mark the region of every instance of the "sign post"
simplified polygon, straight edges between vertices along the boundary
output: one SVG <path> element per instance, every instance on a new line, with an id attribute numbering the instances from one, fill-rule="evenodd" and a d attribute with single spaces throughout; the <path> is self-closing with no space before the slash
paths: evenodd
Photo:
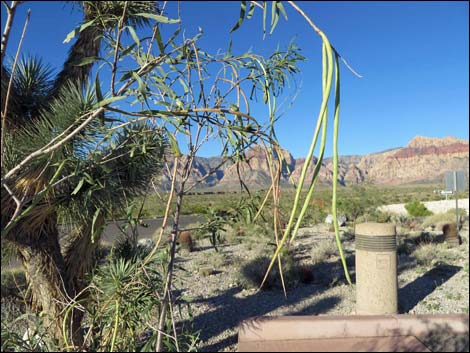
<path id="1" fill-rule="evenodd" d="M 458 198 L 458 194 L 459 190 L 465 190 L 466 175 L 464 171 L 454 171 L 445 173 L 445 178 L 446 190 L 451 191 L 455 194 L 456 208 L 456 223 L 457 231 L 459 228 L 459 223 Z"/>

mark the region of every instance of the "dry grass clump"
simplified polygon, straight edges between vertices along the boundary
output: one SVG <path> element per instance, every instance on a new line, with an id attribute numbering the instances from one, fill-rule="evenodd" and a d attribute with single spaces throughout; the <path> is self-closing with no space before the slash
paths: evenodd
<path id="1" fill-rule="evenodd" d="M 434 265 L 441 263 L 446 263 L 453 262 L 459 259 L 460 255 L 445 243 L 423 243 L 416 248 L 412 255 L 416 260 L 418 264 L 428 267 Z"/>
<path id="2" fill-rule="evenodd" d="M 316 243 L 313 248 L 311 252 L 311 257 L 314 264 L 318 263 L 323 262 L 334 256 L 338 255 L 338 251 L 337 246 L 334 240 L 326 239 L 328 240 L 322 240 Z"/>
<path id="3" fill-rule="evenodd" d="M 422 224 L 422 227 L 425 228 L 431 227 L 437 231 L 442 231 L 443 225 L 455 222 L 456 218 L 456 214 L 453 208 L 445 213 L 440 213 L 429 216 L 425 218 Z M 462 217 L 466 215 L 465 209 L 459 209 L 459 216 Z"/>

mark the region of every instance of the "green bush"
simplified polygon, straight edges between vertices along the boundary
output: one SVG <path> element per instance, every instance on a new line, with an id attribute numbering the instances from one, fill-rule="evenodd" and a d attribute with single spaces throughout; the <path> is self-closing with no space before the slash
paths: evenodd
<path id="1" fill-rule="evenodd" d="M 322 240 L 315 244 L 311 252 L 311 255 L 313 263 L 318 263 L 323 262 L 329 259 L 330 257 L 338 255 L 338 249 L 336 244 L 334 240 L 326 239 L 328 240 Z"/>
<path id="2" fill-rule="evenodd" d="M 110 259 L 107 263 L 97 269 L 91 278 L 89 289 L 90 295 L 90 305 L 87 305 L 86 322 L 90 327 L 91 335 L 87 337 L 86 345 L 90 351 L 149 351 L 154 348 L 157 332 L 149 323 L 158 315 L 161 309 L 161 295 L 163 288 L 163 280 L 161 275 L 164 271 L 166 261 L 164 252 L 157 254 L 145 265 L 139 257 Z M 198 334 L 191 330 L 186 326 L 179 329 L 181 333 L 180 348 L 184 351 L 193 351 Z M 164 340 L 165 351 L 174 351 L 171 340 Z M 171 321 L 168 317 L 168 327 L 165 327 L 166 332 L 172 332 Z M 177 306 L 184 305 L 182 300 Z"/>
<path id="3" fill-rule="evenodd" d="M 424 204 L 416 200 L 405 204 L 405 208 L 409 214 L 410 216 L 417 217 L 423 217 L 432 215 L 432 212 L 428 210 Z"/>
<path id="4" fill-rule="evenodd" d="M 259 254 L 255 258 L 242 263 L 238 273 L 238 282 L 243 288 L 248 289 L 259 288 L 272 257 L 263 254 Z M 282 270 L 284 282 L 287 288 L 294 286 L 303 280 L 305 270 L 295 260 L 291 250 L 285 250 L 281 252 Z M 269 273 L 265 283 L 262 289 L 267 290 L 278 289 L 282 289 L 282 283 L 280 275 L 278 263 L 276 262 L 272 269 Z"/>

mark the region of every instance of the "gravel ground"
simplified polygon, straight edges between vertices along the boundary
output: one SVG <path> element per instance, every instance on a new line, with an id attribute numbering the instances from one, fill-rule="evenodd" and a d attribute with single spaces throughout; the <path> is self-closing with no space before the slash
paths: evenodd
<path id="1" fill-rule="evenodd" d="M 442 213 L 446 212 L 451 209 L 455 209 L 455 199 L 451 200 L 432 201 L 424 202 L 423 203 L 431 212 L 436 213 Z M 408 214 L 404 206 L 406 204 L 393 204 L 391 205 L 382 206 L 378 208 L 381 211 L 387 212 L 392 212 L 397 214 L 406 215 Z M 465 208 L 467 216 L 469 213 L 469 198 L 465 199 L 459 199 L 458 204 L 459 208 Z"/>
<path id="2" fill-rule="evenodd" d="M 344 280 L 341 266 L 337 258 L 332 258 L 313 267 L 314 281 L 309 284 L 299 284 L 287 291 L 287 299 L 281 290 L 258 291 L 254 289 L 245 290 L 237 282 L 237 267 L 242 261 L 253 257 L 262 248 L 262 244 L 249 245 L 245 244 L 227 245 L 220 247 L 218 253 L 206 243 L 199 243 L 199 249 L 178 259 L 177 281 L 175 281 L 177 295 L 193 298 L 191 306 L 194 327 L 201 332 L 199 350 L 204 351 L 236 351 L 237 327 L 241 321 L 258 315 L 353 315 L 355 307 L 355 286 L 349 287 Z M 468 220 L 460 233 L 464 242 L 460 247 L 448 249 L 449 259 L 446 263 L 435 261 L 427 267 L 417 264 L 413 257 L 405 254 L 399 255 L 399 301 L 400 313 L 420 314 L 439 313 L 469 313 L 469 273 Z M 322 239 L 334 237 L 333 233 L 329 233 L 324 224 L 311 228 L 303 229 L 296 241 L 297 258 L 300 262 L 309 263 L 312 244 Z M 344 246 L 351 275 L 354 283 L 354 244 L 352 238 L 344 236 Z M 213 267 L 216 271 L 212 275 L 204 276 L 198 273 L 201 266 Z"/>

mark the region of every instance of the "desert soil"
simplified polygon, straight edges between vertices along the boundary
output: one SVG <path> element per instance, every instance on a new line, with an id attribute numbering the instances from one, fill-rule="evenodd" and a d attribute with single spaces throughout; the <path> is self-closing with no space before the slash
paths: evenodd
<path id="1" fill-rule="evenodd" d="M 338 258 L 334 257 L 312 267 L 314 279 L 312 283 L 298 285 L 288 290 L 286 298 L 281 290 L 259 291 L 255 289 L 246 290 L 238 283 L 237 268 L 244 260 L 252 258 L 262 250 L 273 253 L 262 244 L 229 244 L 219 247 L 218 254 L 208 243 L 200 242 L 197 250 L 178 258 L 178 265 L 175 295 L 192 299 L 191 307 L 194 326 L 200 333 L 201 342 L 198 348 L 202 351 L 237 351 L 237 329 L 241 321 L 252 317 L 264 315 L 353 315 L 355 310 L 355 286 L 349 286 L 345 281 Z M 469 252 L 468 245 L 469 231 L 468 219 L 460 233 L 464 242 L 459 247 L 446 249 L 451 255 L 445 263 L 434 261 L 427 267 L 418 264 L 412 255 L 400 254 L 398 258 L 399 312 L 412 314 L 469 313 Z M 319 240 L 335 238 L 325 225 L 321 224 L 314 227 L 302 229 L 295 243 L 297 260 L 307 265 L 311 262 L 311 249 Z M 343 227 L 343 243 L 348 261 L 348 266 L 354 283 L 354 242 Z M 202 265 L 214 268 L 215 272 L 207 277 L 198 272 Z"/>

